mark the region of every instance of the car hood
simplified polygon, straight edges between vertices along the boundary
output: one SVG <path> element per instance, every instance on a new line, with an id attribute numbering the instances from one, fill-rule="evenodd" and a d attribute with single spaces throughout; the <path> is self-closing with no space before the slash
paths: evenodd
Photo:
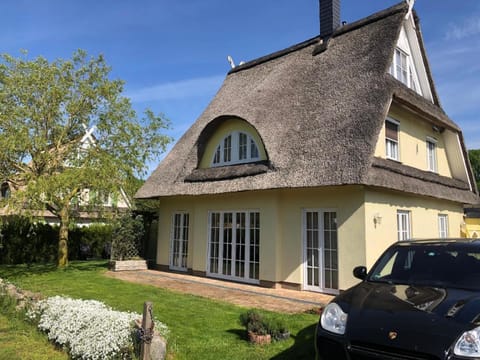
<path id="1" fill-rule="evenodd" d="M 369 282 L 365 281 L 338 296 L 335 300 L 344 310 L 348 315 L 346 334 L 352 343 L 378 343 L 383 346 L 396 347 L 432 353 L 437 352 L 440 347 L 444 351 L 448 350 L 458 337 L 465 331 L 480 325 L 480 297 L 478 293 L 466 290 L 438 288 L 425 286 L 395 285 Z"/>

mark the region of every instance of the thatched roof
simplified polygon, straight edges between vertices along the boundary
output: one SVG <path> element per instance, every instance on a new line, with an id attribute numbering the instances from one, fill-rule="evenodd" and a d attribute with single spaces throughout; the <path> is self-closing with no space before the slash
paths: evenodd
<path id="1" fill-rule="evenodd" d="M 286 49 L 239 66 L 229 72 L 221 88 L 203 113 L 178 142 L 138 192 L 136 198 L 156 198 L 165 196 L 214 194 L 265 189 L 300 188 L 336 185 L 363 184 L 469 203 L 477 196 L 464 184 L 459 185 L 457 181 L 449 181 L 435 174 L 419 175 L 420 171 L 397 163 L 393 170 L 373 157 L 378 137 L 392 101 L 407 103 L 431 122 L 456 132 L 460 131 L 459 127 L 447 117 L 439 105 L 433 82 L 431 86 L 435 104 L 430 103 L 389 75 L 388 70 L 408 6 L 402 3 L 357 22 L 341 27 L 328 39 L 314 38 Z M 207 169 L 198 169 L 206 143 L 222 119 L 229 116 L 244 119 L 258 131 L 268 155 L 267 163 Z M 426 63 L 427 73 L 431 74 Z"/>

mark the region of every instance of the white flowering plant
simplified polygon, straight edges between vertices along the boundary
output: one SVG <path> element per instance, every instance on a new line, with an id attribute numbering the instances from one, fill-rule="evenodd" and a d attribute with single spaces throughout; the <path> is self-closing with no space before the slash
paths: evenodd
<path id="1" fill-rule="evenodd" d="M 135 359 L 134 342 L 138 332 L 135 329 L 134 322 L 142 317 L 136 313 L 115 311 L 101 302 L 93 300 L 83 300 L 73 299 L 66 297 L 56 296 L 38 302 L 36 307 L 31 309 L 27 314 L 29 318 L 38 322 L 38 328 L 46 333 L 49 339 L 65 349 L 73 359 L 89 360 L 112 359 Z M 169 329 L 162 323 L 155 321 L 155 330 L 166 338 Z"/>

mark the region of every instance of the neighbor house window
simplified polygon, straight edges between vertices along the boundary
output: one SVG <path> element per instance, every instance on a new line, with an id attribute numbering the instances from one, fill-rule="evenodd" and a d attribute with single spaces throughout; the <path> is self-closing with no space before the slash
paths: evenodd
<path id="1" fill-rule="evenodd" d="M 417 84 L 417 81 L 415 77 L 415 72 L 411 56 L 404 51 L 399 48 L 396 48 L 395 51 L 391 66 L 389 70 L 390 74 L 394 76 L 398 80 L 404 84 L 418 93 L 420 93 L 420 88 Z"/>
<path id="2" fill-rule="evenodd" d="M 398 212 L 397 210 L 397 228 L 398 240 L 400 241 L 407 240 L 411 238 L 411 229 L 410 216 L 410 212 L 408 211 L 399 210 Z"/>
<path id="3" fill-rule="evenodd" d="M 426 142 L 427 156 L 427 164 L 428 170 L 433 172 L 437 172 L 437 168 L 436 147 L 436 140 L 431 138 L 428 138 Z"/>
<path id="4" fill-rule="evenodd" d="M 441 238 L 447 238 L 448 236 L 448 215 L 444 214 L 439 214 L 438 216 L 439 236 Z"/>
<path id="5" fill-rule="evenodd" d="M 212 160 L 212 166 L 220 166 L 251 162 L 259 160 L 259 151 L 256 143 L 252 136 L 244 132 L 232 132 L 224 138 L 217 147 Z"/>
<path id="6" fill-rule="evenodd" d="M 1 192 L 1 198 L 6 199 L 10 198 L 11 194 L 11 192 L 9 184 L 6 182 L 2 184 L 0 188 Z"/>
<path id="7" fill-rule="evenodd" d="M 386 150 L 386 158 L 394 160 L 399 161 L 399 123 L 392 119 L 387 119 L 385 122 L 385 128 Z"/>

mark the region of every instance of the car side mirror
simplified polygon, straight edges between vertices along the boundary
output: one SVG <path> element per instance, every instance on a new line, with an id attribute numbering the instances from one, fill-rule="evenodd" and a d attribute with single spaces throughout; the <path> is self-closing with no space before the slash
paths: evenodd
<path id="1" fill-rule="evenodd" d="M 354 268 L 353 273 L 354 277 L 355 277 L 361 280 L 365 280 L 367 275 L 367 270 L 365 266 L 358 266 Z"/>

